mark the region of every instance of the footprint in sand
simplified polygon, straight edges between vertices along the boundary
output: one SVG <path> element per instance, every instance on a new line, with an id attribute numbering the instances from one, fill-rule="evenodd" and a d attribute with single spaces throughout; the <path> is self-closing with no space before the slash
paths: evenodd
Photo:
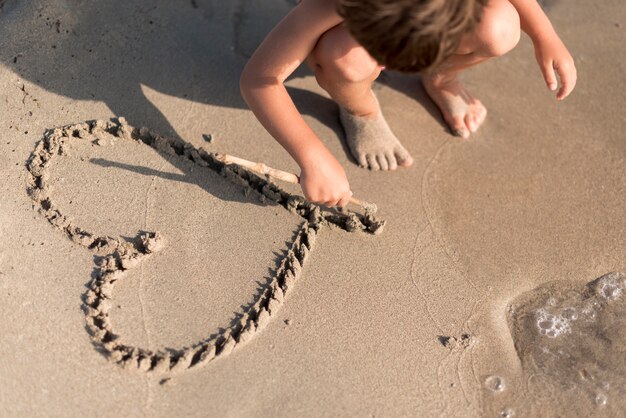
<path id="1" fill-rule="evenodd" d="M 285 297 L 301 274 L 302 268 L 322 226 L 334 226 L 349 231 L 380 232 L 385 222 L 375 218 L 372 214 L 360 215 L 349 213 L 322 211 L 299 196 L 289 194 L 268 181 L 235 166 L 226 166 L 215 159 L 214 155 L 181 140 L 165 138 L 145 128 L 137 129 L 128 125 L 122 117 L 113 122 L 93 121 L 49 130 L 37 145 L 27 164 L 30 176 L 28 191 L 35 204 L 35 209 L 55 227 L 77 244 L 95 253 L 96 266 L 93 277 L 83 298 L 87 327 L 97 348 L 113 362 L 124 367 L 143 371 L 176 372 L 207 363 L 219 357 L 224 357 L 263 329 L 284 303 Z M 233 184 L 243 188 L 245 196 L 256 195 L 260 201 L 278 205 L 301 218 L 301 224 L 283 255 L 279 256 L 278 265 L 251 304 L 242 307 L 230 324 L 217 330 L 201 340 L 180 348 L 169 348 L 155 351 L 130 344 L 114 330 L 111 320 L 113 291 L 115 284 L 168 244 L 167 238 L 158 232 L 141 232 L 133 238 L 98 235 L 87 228 L 75 224 L 54 202 L 50 177 L 51 161 L 68 157 L 71 145 L 79 141 L 89 142 L 102 145 L 119 141 L 131 141 L 142 146 L 147 145 L 169 157 L 185 160 L 196 168 L 220 175 Z M 105 165 L 105 160 L 91 160 L 94 164 Z"/>

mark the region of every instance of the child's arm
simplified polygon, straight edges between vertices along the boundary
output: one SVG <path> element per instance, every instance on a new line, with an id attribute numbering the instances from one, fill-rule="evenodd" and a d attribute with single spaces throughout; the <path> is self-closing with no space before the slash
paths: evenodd
<path id="1" fill-rule="evenodd" d="M 517 10 L 521 20 L 521 29 L 529 35 L 533 42 L 537 60 L 549 89 L 553 91 L 557 89 L 557 82 L 555 69 L 561 81 L 561 87 L 557 94 L 557 99 L 562 100 L 569 95 L 574 88 L 577 76 L 573 58 L 553 28 L 549 20 L 536 0 L 509 0 Z"/>
<path id="2" fill-rule="evenodd" d="M 301 168 L 301 186 L 306 198 L 314 202 L 332 206 L 336 205 L 345 206 L 352 195 L 345 172 L 340 164 L 306 123 L 296 108 L 283 84 L 285 80 L 306 58 L 314 48 L 320 36 L 343 20 L 336 12 L 335 0 L 303 0 L 274 28 L 255 52 L 245 67 L 241 76 L 240 86 L 242 95 L 248 105 L 265 128 L 289 153 Z"/>

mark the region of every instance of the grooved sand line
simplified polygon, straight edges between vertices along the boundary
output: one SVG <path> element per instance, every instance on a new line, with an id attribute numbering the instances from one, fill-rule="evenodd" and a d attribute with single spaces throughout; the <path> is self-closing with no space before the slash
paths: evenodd
<path id="1" fill-rule="evenodd" d="M 113 362 L 123 367 L 148 372 L 176 372 L 207 363 L 217 358 L 226 356 L 236 347 L 248 341 L 258 332 L 263 329 L 284 303 L 285 296 L 300 276 L 303 264 L 312 248 L 317 234 L 323 225 L 333 225 L 348 231 L 364 231 L 370 233 L 381 233 L 384 222 L 371 214 L 361 215 L 353 213 L 332 213 L 306 201 L 300 196 L 291 195 L 258 176 L 236 166 L 226 166 L 215 159 L 214 155 L 181 140 L 162 137 L 146 128 L 132 128 L 122 117 L 114 121 L 92 121 L 48 130 L 33 152 L 27 164 L 29 179 L 28 193 L 35 203 L 35 209 L 56 228 L 64 232 L 73 242 L 101 255 L 94 279 L 89 284 L 89 290 L 85 293 L 83 308 L 86 316 L 87 328 L 96 346 Z M 252 306 L 239 314 L 233 324 L 188 347 L 155 351 L 125 344 L 121 336 L 114 332 L 109 315 L 115 282 L 124 277 L 126 271 L 135 268 L 149 255 L 159 251 L 164 244 L 164 238 L 157 232 L 142 233 L 132 240 L 119 237 L 99 236 L 75 225 L 71 219 L 56 208 L 51 197 L 48 167 L 53 157 L 66 155 L 70 141 L 83 140 L 98 142 L 99 136 L 106 133 L 124 139 L 142 142 L 165 154 L 179 156 L 216 172 L 235 184 L 243 186 L 245 193 L 255 192 L 262 201 L 269 200 L 302 217 L 303 222 L 269 282 Z"/>

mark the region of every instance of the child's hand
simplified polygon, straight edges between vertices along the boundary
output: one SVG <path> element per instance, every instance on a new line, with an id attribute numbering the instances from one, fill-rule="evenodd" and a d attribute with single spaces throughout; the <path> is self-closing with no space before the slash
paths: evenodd
<path id="1" fill-rule="evenodd" d="M 575 86 L 577 78 L 577 73 L 573 58 L 563 43 L 558 36 L 554 36 L 535 42 L 535 52 L 536 58 L 549 89 L 553 91 L 557 90 L 557 82 L 556 73 L 559 77 L 561 82 L 561 87 L 557 93 L 557 100 L 563 100 L 571 93 Z"/>
<path id="2" fill-rule="evenodd" d="M 337 206 L 343 207 L 347 205 L 352 194 L 344 169 L 332 155 L 325 158 L 321 158 L 315 163 L 303 165 L 300 176 L 300 184 L 306 199 L 314 203 L 322 204 L 328 207 Z"/>

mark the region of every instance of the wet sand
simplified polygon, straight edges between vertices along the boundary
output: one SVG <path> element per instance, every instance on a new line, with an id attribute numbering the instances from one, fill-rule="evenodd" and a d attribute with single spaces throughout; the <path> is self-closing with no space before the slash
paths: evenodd
<path id="1" fill-rule="evenodd" d="M 238 92 L 238 75 L 250 53 L 276 21 L 294 5 L 288 1 L 95 2 L 6 0 L 0 3 L 0 124 L 0 335 L 0 416 L 52 415 L 245 416 L 554 416 L 623 414 L 623 275 L 626 270 L 626 115 L 624 4 L 614 0 L 600 6 L 581 2 L 544 2 L 552 21 L 576 60 L 580 81 L 572 96 L 559 104 L 545 88 L 527 38 L 508 55 L 467 72 L 466 84 L 490 109 L 486 125 L 467 143 L 450 136 L 417 78 L 386 72 L 374 87 L 391 127 L 416 160 L 411 168 L 390 173 L 359 170 L 343 144 L 337 109 L 304 69 L 286 83 L 299 109 L 345 167 L 355 195 L 379 205 L 376 220 L 320 211 L 299 201 L 296 185 L 272 184 L 243 172 L 221 169 L 211 153 L 228 153 L 290 171 L 297 167 L 247 110 Z M 387 221 L 383 232 L 376 235 L 367 227 L 377 220 Z"/>

